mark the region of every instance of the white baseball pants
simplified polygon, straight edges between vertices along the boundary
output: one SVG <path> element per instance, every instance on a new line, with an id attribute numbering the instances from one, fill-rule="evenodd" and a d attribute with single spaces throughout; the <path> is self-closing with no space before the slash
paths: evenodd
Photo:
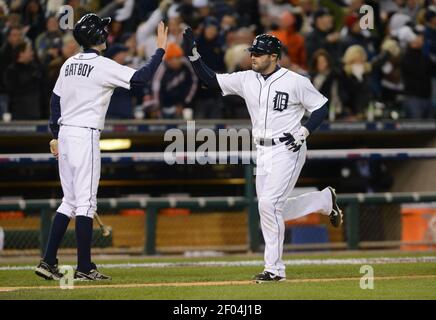
<path id="1" fill-rule="evenodd" d="M 67 126 L 62 125 L 60 129 L 58 140 L 59 160 L 59 171 L 63 194 L 63 199 L 58 211 L 72 218 L 77 215 L 87 216 L 93 218 L 97 208 L 97 192 L 100 176 L 101 162 L 99 142 L 100 138 L 100 131 L 95 129 L 79 127 Z"/>
<path id="2" fill-rule="evenodd" d="M 285 277 L 285 266 L 282 260 L 284 236 L 285 232 L 285 221 L 298 218 L 313 212 L 317 212 L 328 216 L 332 210 L 332 198 L 329 189 L 304 194 L 294 198 L 289 198 L 292 191 L 297 181 L 302 168 L 305 163 L 307 148 L 305 143 L 298 152 L 289 151 L 283 142 L 279 144 L 272 146 L 257 146 L 256 189 L 257 193 L 261 227 L 265 243 L 265 250 L 264 254 L 265 266 L 264 270 L 280 276 Z"/>

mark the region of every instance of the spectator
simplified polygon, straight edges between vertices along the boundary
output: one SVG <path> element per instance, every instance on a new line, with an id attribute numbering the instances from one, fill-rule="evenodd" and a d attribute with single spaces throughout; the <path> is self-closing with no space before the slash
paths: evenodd
<path id="1" fill-rule="evenodd" d="M 263 26 L 267 29 L 271 29 L 274 23 L 279 20 L 281 13 L 287 11 L 291 11 L 294 7 L 286 0 L 260 0 L 259 6 L 261 17 L 261 22 Z"/>
<path id="2" fill-rule="evenodd" d="M 158 68 L 153 79 L 152 86 L 153 96 L 159 107 L 160 115 L 164 119 L 183 118 L 183 108 L 190 106 L 198 86 L 198 79 L 193 70 L 190 63 L 184 58 L 182 49 L 176 43 L 169 43 L 164 58 L 164 62 Z"/>
<path id="3" fill-rule="evenodd" d="M 135 4 L 134 10 L 132 14 L 132 19 L 131 19 L 135 28 L 142 22 L 146 20 L 153 11 L 158 7 L 159 3 L 170 2 L 173 0 L 135 0 L 134 6 Z M 110 3 L 117 2 L 121 4 L 123 4 L 125 0 L 116 0 L 114 1 L 107 1 Z M 104 16 L 102 13 L 102 15 L 98 14 L 100 16 Z"/>
<path id="4" fill-rule="evenodd" d="M 17 26 L 11 26 L 6 34 L 6 41 L 0 49 L 0 117 L 4 113 L 8 111 L 9 99 L 7 92 L 6 85 L 4 81 L 4 77 L 6 69 L 13 61 L 13 54 L 14 50 L 24 39 L 21 27 Z"/>
<path id="5" fill-rule="evenodd" d="M 331 14 L 325 9 L 319 9 L 314 16 L 314 30 L 306 36 L 306 45 L 307 55 L 310 60 L 316 50 L 323 48 L 328 52 L 331 57 L 335 66 L 339 63 L 340 53 L 340 34 L 334 31 L 333 18 Z"/>
<path id="6" fill-rule="evenodd" d="M 372 70 L 371 64 L 367 60 L 367 56 L 365 50 L 360 46 L 356 45 L 348 48 L 345 53 L 343 60 L 344 65 L 340 82 L 340 89 L 339 93 L 343 107 L 343 116 L 353 119 L 363 119 L 365 115 L 371 99 L 370 74 Z"/>
<path id="7" fill-rule="evenodd" d="M 192 0 L 192 4 L 199 16 L 199 21 L 202 22 L 211 14 L 210 5 L 208 0 Z"/>
<path id="8" fill-rule="evenodd" d="M 59 56 L 50 61 L 47 66 L 46 79 L 44 87 L 45 89 L 45 96 L 46 98 L 50 97 L 57 79 L 59 75 L 60 70 L 65 61 L 80 51 L 80 48 L 74 38 L 71 34 L 66 34 L 62 39 L 62 47 Z M 47 112 L 49 104 L 47 100 L 44 105 L 47 106 Z"/>
<path id="9" fill-rule="evenodd" d="M 40 69 L 34 59 L 34 52 L 30 43 L 28 42 L 23 42 L 14 47 L 14 62 L 6 69 L 5 76 L 5 82 L 10 98 L 10 111 L 13 120 L 37 120 L 41 118 L 41 90 L 42 74 Z"/>
<path id="10" fill-rule="evenodd" d="M 74 14 L 74 21 L 75 23 L 84 15 L 90 11 L 90 10 L 83 5 L 82 5 L 80 0 L 66 0 L 65 3 L 67 5 L 71 6 L 73 10 Z"/>
<path id="11" fill-rule="evenodd" d="M 145 21 L 139 25 L 136 32 L 137 52 L 146 59 L 150 58 L 154 53 L 156 49 L 156 32 L 158 23 L 162 20 L 163 16 L 163 12 L 162 12 L 161 8 L 157 8 L 157 9 L 153 11 L 148 20 Z"/>
<path id="12" fill-rule="evenodd" d="M 354 45 L 358 45 L 364 48 L 367 54 L 370 59 L 375 55 L 375 48 L 374 44 L 372 40 L 370 31 L 366 30 L 362 30 L 360 27 L 360 18 L 358 14 L 354 13 L 345 18 L 345 26 L 343 30 L 344 35 L 341 44 L 341 54 L 343 55 L 349 47 Z"/>
<path id="13" fill-rule="evenodd" d="M 197 45 L 198 49 L 201 54 L 203 59 L 208 66 L 215 71 L 220 72 L 225 72 L 223 44 L 219 42 L 219 24 L 217 19 L 213 17 L 209 17 L 205 19 L 203 26 L 203 30 L 197 41 Z"/>
<path id="14" fill-rule="evenodd" d="M 62 48 L 62 33 L 59 27 L 58 19 L 54 16 L 47 17 L 46 27 L 46 31 L 42 33 L 36 38 L 35 43 L 35 47 L 39 60 L 47 64 L 53 59 L 59 56 L 59 53 L 57 49 Z"/>
<path id="15" fill-rule="evenodd" d="M 20 26 L 14 26 L 8 29 L 6 36 L 6 42 L 0 50 L 0 72 L 3 73 L 8 65 L 13 62 L 13 54 L 14 48 L 24 40 L 22 29 Z"/>
<path id="16" fill-rule="evenodd" d="M 23 25 L 27 26 L 29 28 L 26 34 L 33 42 L 37 36 L 43 32 L 45 27 L 45 20 L 43 8 L 38 0 L 27 0 L 24 5 L 23 21 Z"/>
<path id="17" fill-rule="evenodd" d="M 431 62 L 432 84 L 432 106 L 433 110 L 436 110 L 436 4 L 428 7 L 425 16 L 426 24 L 424 38 L 424 54 L 429 58 Z"/>
<path id="18" fill-rule="evenodd" d="M 9 99 L 3 82 L 5 70 L 13 61 L 13 48 L 25 39 L 25 34 L 34 43 L 36 56 L 43 66 L 43 97 L 51 90 L 53 79 L 68 56 L 64 52 L 69 45 L 61 46 L 62 32 L 54 15 L 64 3 L 74 8 L 75 23 L 85 13 L 90 11 L 114 18 L 108 43 L 121 44 L 129 48 L 125 62 L 135 68 L 139 67 L 156 51 L 155 36 L 157 24 L 162 20 L 167 20 L 169 27 L 169 41 L 180 45 L 185 24 L 192 26 L 196 33 L 199 51 L 206 63 L 218 72 L 227 72 L 244 69 L 251 64 L 245 54 L 239 55 L 239 49 L 251 43 L 255 34 L 268 31 L 280 38 L 285 46 L 280 62 L 281 66 L 303 75 L 308 75 L 308 67 L 313 82 L 332 101 L 330 86 L 332 74 L 336 74 L 341 98 L 347 101 L 337 116 L 352 115 L 356 112 L 362 117 L 366 109 L 365 95 L 370 101 L 380 97 L 383 104 L 394 110 L 403 105 L 403 75 L 408 67 L 420 65 L 422 59 L 427 60 L 429 73 L 433 76 L 433 102 L 436 108 L 435 48 L 436 20 L 435 0 L 327 0 L 323 1 L 307 0 L 109 0 L 98 1 L 89 0 L 0 0 L 0 115 L 6 111 Z M 222 96 L 200 88 L 192 103 L 198 118 L 245 117 L 237 108 L 238 101 L 226 97 L 224 110 Z M 420 74 L 408 73 L 407 97 L 404 107 L 410 117 L 410 108 L 406 107 L 413 97 L 421 98 L 428 84 L 415 83 L 426 78 L 426 73 Z M 344 68 L 339 66 L 343 56 L 348 49 L 356 45 L 364 48 L 367 58 L 365 63 L 354 63 Z M 361 30 L 359 23 L 359 9 L 364 4 L 370 4 L 374 9 L 375 30 Z M 422 24 L 424 29 L 424 44 L 421 50 L 413 51 L 409 44 L 416 39 L 418 24 Z M 154 102 L 150 86 L 139 90 L 133 100 Z M 405 60 L 409 61 L 414 52 L 419 59 L 408 66 Z M 328 54 L 316 54 L 315 60 L 310 57 L 323 48 Z M 71 52 L 75 52 L 76 46 L 71 41 Z M 396 39 L 402 51 L 400 55 Z M 390 51 L 389 57 L 382 51 Z M 386 28 L 382 28 L 381 21 L 385 24 Z M 336 101 L 333 106 L 341 106 Z M 417 51 L 422 51 L 424 58 Z M 381 39 L 388 39 L 382 43 Z"/>
<path id="19" fill-rule="evenodd" d="M 212 17 L 209 17 L 205 19 L 202 32 L 197 40 L 197 47 L 205 63 L 213 70 L 217 72 L 225 72 L 224 55 L 223 44 L 219 42 L 219 24 L 216 18 Z M 209 90 L 200 89 L 196 97 L 195 110 L 195 118 L 222 118 L 223 107 L 221 94 L 218 92 L 212 92 Z"/>
<path id="20" fill-rule="evenodd" d="M 235 45 L 244 44 L 251 44 L 256 35 L 254 33 L 255 29 L 253 28 L 242 27 L 234 30 L 231 30 L 227 33 L 225 41 L 225 46 L 226 48 L 230 48 Z"/>
<path id="21" fill-rule="evenodd" d="M 180 16 L 176 16 L 171 18 L 168 20 L 168 40 L 175 43 L 180 44 L 181 44 L 182 38 L 182 34 L 184 30 L 185 26 Z"/>
<path id="22" fill-rule="evenodd" d="M 315 11 L 315 1 L 313 0 L 300 0 L 300 4 L 301 12 L 303 20 L 302 24 L 301 33 L 305 36 L 309 34 L 309 33 L 313 31 L 313 23 L 314 25 L 313 15 Z"/>
<path id="23" fill-rule="evenodd" d="M 3 31 L 6 26 L 6 17 L 7 17 L 9 13 L 9 9 L 6 3 L 4 0 L 0 0 L 0 48 L 2 47 L 4 39 L 4 36 Z"/>
<path id="24" fill-rule="evenodd" d="M 219 40 L 222 44 L 227 42 L 227 38 L 230 33 L 235 31 L 237 28 L 237 16 L 234 14 L 226 13 L 222 18 L 220 23 L 220 27 Z"/>
<path id="25" fill-rule="evenodd" d="M 2 19 L 0 17 L 1 34 L 0 38 L 2 39 L 1 42 L 0 49 L 6 43 L 7 39 L 7 34 L 9 33 L 10 29 L 16 27 L 20 27 L 21 29 L 21 16 L 18 14 L 12 13 Z M 22 29 L 22 33 L 24 34 L 24 32 Z"/>
<path id="26" fill-rule="evenodd" d="M 381 10 L 387 14 L 388 14 L 399 11 L 400 9 L 399 5 L 394 1 L 390 0 L 380 0 L 380 2 Z M 400 2 L 399 0 L 398 2 Z"/>
<path id="27" fill-rule="evenodd" d="M 107 39 L 107 41 L 108 45 L 119 42 L 123 32 L 123 24 L 119 21 L 112 21 L 110 25 L 109 26 L 109 35 Z"/>
<path id="28" fill-rule="evenodd" d="M 225 58 L 226 67 L 228 72 L 235 72 L 249 70 L 251 69 L 251 58 L 247 50 L 251 46 L 247 44 L 239 44 L 234 46 L 233 46 L 226 51 Z M 233 95 L 223 96 L 224 108 L 224 114 L 226 118 L 233 119 L 248 119 L 249 115 L 248 110 L 246 106 L 245 100 L 239 96 Z"/>
<path id="29" fill-rule="evenodd" d="M 421 5 L 419 0 L 406 0 L 406 2 L 402 10 L 403 13 L 408 16 L 411 17 L 412 21 L 416 21 L 421 8 Z"/>
<path id="30" fill-rule="evenodd" d="M 46 2 L 45 11 L 45 15 L 48 16 L 55 15 L 59 13 L 59 11 L 60 7 L 64 4 L 64 0 L 47 0 Z"/>
<path id="31" fill-rule="evenodd" d="M 111 98 L 107 113 L 107 119 L 133 119 L 133 109 L 132 96 L 131 91 L 120 87 L 115 89 Z M 121 44 L 113 44 L 107 49 L 106 53 L 106 57 L 113 60 L 121 65 L 125 65 L 127 61 L 128 54 L 129 48 Z"/>
<path id="32" fill-rule="evenodd" d="M 315 88 L 326 97 L 329 99 L 329 120 L 333 121 L 342 111 L 342 104 L 340 99 L 338 90 L 339 84 L 338 74 L 332 64 L 331 58 L 327 51 L 323 49 L 318 49 L 313 56 L 310 65 L 310 78 Z"/>
<path id="33" fill-rule="evenodd" d="M 383 102 L 387 108 L 388 111 L 393 111 L 397 112 L 400 108 L 400 97 L 404 89 L 404 85 L 402 80 L 401 61 L 401 50 L 397 41 L 387 38 L 382 45 L 383 50 L 389 51 L 391 53 L 387 61 L 382 65 L 381 70 L 381 97 Z"/>
<path id="34" fill-rule="evenodd" d="M 124 25 L 125 26 L 129 24 L 129 20 L 131 19 L 135 5 L 135 0 L 122 0 L 124 1 L 120 1 L 120 8 L 118 8 L 115 12 L 114 16 L 114 20 L 117 22 L 123 23 Z M 124 22 L 128 22 L 125 25 Z"/>
<path id="35" fill-rule="evenodd" d="M 230 47 L 226 52 L 224 58 L 225 63 L 227 72 L 231 73 L 236 71 L 237 69 L 242 70 L 249 70 L 251 67 L 251 60 L 247 50 L 250 46 L 247 44 L 238 44 Z M 241 69 L 241 65 L 243 66 Z M 247 68 L 244 67 L 247 66 Z"/>
<path id="36" fill-rule="evenodd" d="M 424 52 L 430 59 L 434 65 L 436 62 L 436 4 L 429 7 L 425 15 L 425 20 L 426 22 L 424 38 L 425 41 Z"/>
<path id="37" fill-rule="evenodd" d="M 424 119 L 431 117 L 431 64 L 429 58 L 423 54 L 423 48 L 424 40 L 422 35 L 416 35 L 408 40 L 408 47 L 407 47 L 402 60 L 402 74 L 404 81 L 404 92 L 405 96 L 404 103 L 404 110 L 407 118 Z"/>
<path id="38" fill-rule="evenodd" d="M 296 20 L 296 16 L 289 11 L 284 11 L 280 16 L 280 26 L 278 30 L 270 32 L 271 34 L 277 37 L 287 49 L 290 59 L 292 63 L 303 69 L 306 68 L 306 54 L 305 41 L 303 36 L 298 33 Z"/>
<path id="39" fill-rule="evenodd" d="M 139 25 L 136 32 L 136 39 L 138 47 L 138 52 L 142 53 L 146 59 L 150 58 L 154 54 L 156 47 L 156 32 L 158 23 L 162 20 L 165 13 L 165 8 L 168 2 L 162 0 L 161 6 L 152 12 L 148 20 Z M 168 16 L 168 41 L 179 44 L 181 43 L 182 35 L 184 28 L 180 15 L 177 10 L 180 4 L 173 4 L 168 10 L 167 14 Z"/>
<path id="40" fill-rule="evenodd" d="M 238 24 L 243 27 L 258 26 L 257 34 L 262 29 L 260 26 L 260 13 L 258 1 L 248 0 L 239 0 L 234 2 L 235 13 L 238 15 Z"/>
<path id="41" fill-rule="evenodd" d="M 121 44 L 122 44 L 128 48 L 128 56 L 126 59 L 127 65 L 135 69 L 140 69 L 145 62 L 145 61 L 142 55 L 138 52 L 138 48 L 136 38 L 136 34 L 134 33 L 125 33 L 121 38 Z"/>
<path id="42" fill-rule="evenodd" d="M 282 47 L 281 54 L 281 56 L 279 60 L 279 63 L 281 67 L 286 68 L 303 76 L 308 77 L 309 75 L 307 70 L 302 68 L 298 65 L 292 62 L 291 58 L 286 47 Z"/>

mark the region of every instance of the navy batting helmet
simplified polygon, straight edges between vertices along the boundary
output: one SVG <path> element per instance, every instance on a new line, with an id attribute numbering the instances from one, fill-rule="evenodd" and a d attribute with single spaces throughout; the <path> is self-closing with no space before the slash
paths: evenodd
<path id="1" fill-rule="evenodd" d="M 280 40 L 274 36 L 266 34 L 261 34 L 255 37 L 252 45 L 248 50 L 248 51 L 259 54 L 277 54 L 279 58 L 281 56 L 281 52 L 282 44 Z"/>
<path id="2" fill-rule="evenodd" d="M 103 19 L 94 14 L 90 13 L 83 16 L 77 23 L 74 28 L 73 34 L 75 39 L 82 47 L 87 48 L 104 43 L 107 39 L 108 35 L 107 27 L 111 20 L 112 19 L 108 17 Z"/>

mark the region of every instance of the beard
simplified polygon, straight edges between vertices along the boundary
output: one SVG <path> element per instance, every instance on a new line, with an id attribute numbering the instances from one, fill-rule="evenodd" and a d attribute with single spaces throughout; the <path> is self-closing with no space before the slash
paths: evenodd
<path id="1" fill-rule="evenodd" d="M 252 63 L 252 70 L 254 71 L 262 74 L 263 73 L 269 68 L 271 63 L 268 61 L 267 61 L 262 64 L 257 63 L 257 64 Z"/>

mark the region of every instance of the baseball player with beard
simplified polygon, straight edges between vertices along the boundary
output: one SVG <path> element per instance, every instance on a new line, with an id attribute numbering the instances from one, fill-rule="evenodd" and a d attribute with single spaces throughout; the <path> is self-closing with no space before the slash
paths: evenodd
<path id="1" fill-rule="evenodd" d="M 337 204 L 335 190 L 330 187 L 293 198 L 289 198 L 304 164 L 307 150 L 306 139 L 322 122 L 328 113 L 327 99 L 315 89 L 308 79 L 278 65 L 282 44 L 276 37 L 265 34 L 258 35 L 248 50 L 251 54 L 252 70 L 225 74 L 217 74 L 206 66 L 197 50 L 192 29 L 188 27 L 183 33 L 183 48 L 199 78 L 211 89 L 220 90 L 223 95 L 238 95 L 245 99 L 252 123 L 253 135 L 257 150 L 256 187 L 261 227 L 265 243 L 264 258 L 265 262 L 264 271 L 254 276 L 256 283 L 286 280 L 285 266 L 282 260 L 285 225 L 285 221 L 298 218 L 313 212 L 329 216 L 331 224 L 335 227 L 342 225 L 342 213 Z M 310 113 L 308 120 L 302 125 L 301 121 L 306 111 Z"/>
<path id="2" fill-rule="evenodd" d="M 83 48 L 83 52 L 77 54 L 67 60 L 61 68 L 51 99 L 51 115 L 49 124 L 54 138 L 50 143 L 51 152 L 58 159 L 60 179 L 64 196 L 52 223 L 49 239 L 44 256 L 35 271 L 38 276 L 51 280 L 59 280 L 63 275 L 58 268 L 57 251 L 71 219 L 75 217 L 75 228 L 77 243 L 77 268 L 73 277 L 77 280 L 110 280 L 110 277 L 99 272 L 91 259 L 91 246 L 93 227 L 93 218 L 97 208 L 97 192 L 100 176 L 100 154 L 99 141 L 110 99 L 116 87 L 130 88 L 134 86 L 144 86 L 152 77 L 161 62 L 166 49 L 168 30 L 162 21 L 158 26 L 157 43 L 158 49 L 145 66 L 137 70 L 119 64 L 101 55 L 102 51 L 106 49 L 107 27 L 112 19 L 101 18 L 94 14 L 86 14 L 76 24 L 73 33 L 76 40 Z"/>

